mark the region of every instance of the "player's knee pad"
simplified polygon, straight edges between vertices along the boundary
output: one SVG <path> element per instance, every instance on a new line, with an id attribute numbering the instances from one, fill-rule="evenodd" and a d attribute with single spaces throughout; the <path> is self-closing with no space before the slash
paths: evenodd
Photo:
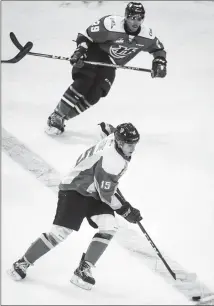
<path id="1" fill-rule="evenodd" d="M 86 98 L 73 88 L 72 84 L 65 92 L 62 97 L 55 110 L 68 120 L 69 119 L 74 117 L 83 112 L 91 106 L 86 99 Z"/>
<path id="2" fill-rule="evenodd" d="M 101 99 L 99 98 L 105 97 L 110 89 L 110 86 L 107 90 L 107 85 L 99 82 L 97 84 L 95 83 L 94 85 L 87 94 L 86 96 L 87 100 L 90 104 L 90 105 L 94 105 Z"/>
<path id="3" fill-rule="evenodd" d="M 110 81 L 109 83 L 105 81 L 101 81 L 93 86 L 87 94 L 86 97 L 88 102 L 92 105 L 96 104 L 100 99 L 100 98 L 105 97 L 108 93 L 110 89 Z"/>
<path id="4" fill-rule="evenodd" d="M 43 235 L 46 239 L 46 241 L 42 240 L 46 243 L 47 246 L 52 247 L 56 246 L 58 244 L 66 239 L 72 231 L 71 229 L 64 227 L 53 224 L 53 225 L 50 232 L 48 233 L 44 233 Z"/>
<path id="5" fill-rule="evenodd" d="M 112 232 L 116 233 L 116 232 L 118 229 L 118 225 L 116 219 L 113 215 L 109 214 L 102 214 L 100 215 L 96 215 L 91 217 L 91 218 L 96 225 L 97 225 L 100 232 Z"/>

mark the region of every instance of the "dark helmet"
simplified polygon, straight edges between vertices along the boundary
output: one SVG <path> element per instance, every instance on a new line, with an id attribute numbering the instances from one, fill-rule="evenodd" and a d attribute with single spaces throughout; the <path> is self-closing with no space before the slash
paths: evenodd
<path id="1" fill-rule="evenodd" d="M 117 143 L 121 141 L 128 144 L 134 144 L 138 142 L 140 138 L 140 136 L 136 128 L 130 123 L 124 123 L 117 126 L 115 132 L 114 131 L 115 139 L 115 140 Z"/>
<path id="2" fill-rule="evenodd" d="M 145 10 L 143 6 L 140 2 L 131 2 L 126 6 L 125 13 L 125 17 L 127 18 L 134 15 L 141 15 L 142 18 L 144 18 L 145 14 Z"/>

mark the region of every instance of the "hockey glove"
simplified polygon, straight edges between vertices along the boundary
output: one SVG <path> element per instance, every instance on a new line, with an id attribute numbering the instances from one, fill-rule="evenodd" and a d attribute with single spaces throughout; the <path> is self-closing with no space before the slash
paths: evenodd
<path id="1" fill-rule="evenodd" d="M 139 210 L 135 208 L 132 207 L 129 202 L 125 202 L 120 209 L 115 210 L 118 214 L 124 217 L 127 221 L 131 223 L 135 223 L 141 221 L 142 219 L 142 217 Z"/>
<path id="2" fill-rule="evenodd" d="M 163 57 L 157 57 L 153 59 L 152 66 L 152 72 L 151 74 L 152 78 L 158 77 L 163 78 L 165 77 L 167 72 L 166 68 L 167 62 L 165 58 Z"/>
<path id="3" fill-rule="evenodd" d="M 87 49 L 82 46 L 79 46 L 75 51 L 71 57 L 70 59 L 70 63 L 73 67 L 73 65 L 78 68 L 82 68 L 84 65 L 84 60 L 86 57 Z"/>
<path id="4" fill-rule="evenodd" d="M 111 134 L 115 131 L 116 128 L 115 128 L 110 124 L 103 122 L 102 122 L 97 125 L 100 125 L 102 132 L 107 136 Z"/>

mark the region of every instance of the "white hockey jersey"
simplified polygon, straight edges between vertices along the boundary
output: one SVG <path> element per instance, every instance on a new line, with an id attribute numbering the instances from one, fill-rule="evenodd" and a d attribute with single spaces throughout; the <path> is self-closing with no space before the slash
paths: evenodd
<path id="1" fill-rule="evenodd" d="M 59 186 L 59 190 L 74 190 L 85 196 L 91 196 L 109 205 L 114 210 L 119 208 L 122 206 L 119 200 L 114 195 L 118 186 L 118 181 L 127 169 L 129 161 L 124 158 L 115 148 L 115 142 L 114 135 L 113 133 L 100 141 L 94 146 L 90 148 L 80 155 L 75 165 L 65 177 L 64 177 Z"/>

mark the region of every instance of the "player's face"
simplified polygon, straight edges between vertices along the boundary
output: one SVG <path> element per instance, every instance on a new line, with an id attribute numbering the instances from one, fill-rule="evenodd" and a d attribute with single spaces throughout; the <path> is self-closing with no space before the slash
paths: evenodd
<path id="1" fill-rule="evenodd" d="M 127 28 L 128 26 L 129 31 L 134 32 L 138 31 L 137 30 L 141 25 L 144 19 L 145 18 L 141 18 L 143 17 L 139 15 L 135 15 L 133 16 L 127 17 L 126 20 Z"/>
<path id="2" fill-rule="evenodd" d="M 137 143 L 133 144 L 124 143 L 121 148 L 123 152 L 124 155 L 128 157 L 130 157 L 135 150 L 136 144 Z"/>

